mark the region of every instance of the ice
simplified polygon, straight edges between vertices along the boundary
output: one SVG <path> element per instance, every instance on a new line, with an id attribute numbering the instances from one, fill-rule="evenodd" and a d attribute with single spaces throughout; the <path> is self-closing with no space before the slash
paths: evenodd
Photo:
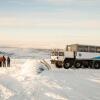
<path id="1" fill-rule="evenodd" d="M 100 70 L 90 69 L 67 69 L 67 70 L 63 68 L 61 69 L 56 69 L 54 65 L 50 64 L 50 59 L 45 59 L 45 60 L 51 67 L 52 68 L 48 70 L 48 68 L 42 63 L 41 62 L 42 59 L 11 59 L 11 67 L 9 68 L 0 68 L 0 100 L 100 100 Z"/>

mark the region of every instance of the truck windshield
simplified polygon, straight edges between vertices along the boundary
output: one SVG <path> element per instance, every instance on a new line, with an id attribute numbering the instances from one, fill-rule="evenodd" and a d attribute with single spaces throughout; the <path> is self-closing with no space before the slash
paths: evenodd
<path id="1" fill-rule="evenodd" d="M 58 52 L 52 52 L 51 55 L 54 56 L 58 56 Z"/>
<path id="2" fill-rule="evenodd" d="M 64 52 L 59 52 L 59 56 L 64 56 Z"/>

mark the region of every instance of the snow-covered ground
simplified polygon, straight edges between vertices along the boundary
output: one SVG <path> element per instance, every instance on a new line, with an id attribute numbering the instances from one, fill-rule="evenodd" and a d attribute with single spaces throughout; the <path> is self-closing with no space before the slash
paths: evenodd
<path id="1" fill-rule="evenodd" d="M 22 58 L 27 59 L 27 58 L 30 59 L 28 58 L 32 59 L 30 58 L 34 59 L 32 58 L 37 59 L 42 59 L 47 58 L 45 59 L 50 58 L 50 50 L 48 49 L 41 49 L 27 48 L 20 48 L 14 47 L 16 48 L 12 47 L 0 47 L 0 55 L 10 56 L 12 58 L 17 58 L 24 59 Z"/>
<path id="2" fill-rule="evenodd" d="M 12 59 L 12 63 L 10 68 L 0 68 L 0 100 L 100 100 L 100 70 L 88 69 L 67 69 L 69 70 L 62 69 L 58 69 L 54 68 L 53 70 L 52 66 L 53 67 L 55 66 L 51 65 L 50 64 L 51 68 L 52 69 L 48 70 L 42 62 L 41 64 L 41 60 L 31 59 Z M 45 60 L 48 62 L 49 64 L 49 60 Z"/>

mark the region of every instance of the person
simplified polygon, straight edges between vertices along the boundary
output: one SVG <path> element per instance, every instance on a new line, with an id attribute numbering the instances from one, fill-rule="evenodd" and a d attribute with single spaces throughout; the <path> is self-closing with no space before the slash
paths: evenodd
<path id="1" fill-rule="evenodd" d="M 10 57 L 8 55 L 7 60 L 7 67 L 10 67 Z"/>
<path id="2" fill-rule="evenodd" d="M 2 67 L 2 62 L 0 60 L 0 67 Z"/>
<path id="3" fill-rule="evenodd" d="M 6 67 L 6 59 L 3 55 L 3 67 Z"/>

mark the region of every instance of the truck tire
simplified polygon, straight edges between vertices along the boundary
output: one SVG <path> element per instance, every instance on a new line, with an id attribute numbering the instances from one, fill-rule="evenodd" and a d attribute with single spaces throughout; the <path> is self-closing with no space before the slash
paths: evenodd
<path id="1" fill-rule="evenodd" d="M 93 62 L 91 60 L 89 63 L 89 68 L 93 68 Z"/>
<path id="2" fill-rule="evenodd" d="M 56 62 L 55 64 L 57 68 L 62 68 L 62 64 L 60 62 Z"/>
<path id="3" fill-rule="evenodd" d="M 81 62 L 75 62 L 75 66 L 74 64 L 75 68 L 81 68 L 82 64 Z"/>
<path id="4" fill-rule="evenodd" d="M 86 61 L 82 61 L 83 68 L 89 68 L 90 67 L 89 62 L 88 60 L 84 60 Z"/>
<path id="5" fill-rule="evenodd" d="M 100 69 L 100 63 L 99 62 L 95 62 L 94 65 L 95 70 L 96 69 Z"/>
<path id="6" fill-rule="evenodd" d="M 64 68 L 67 69 L 71 68 L 72 66 L 72 62 L 70 61 L 65 61 L 64 64 Z"/>

